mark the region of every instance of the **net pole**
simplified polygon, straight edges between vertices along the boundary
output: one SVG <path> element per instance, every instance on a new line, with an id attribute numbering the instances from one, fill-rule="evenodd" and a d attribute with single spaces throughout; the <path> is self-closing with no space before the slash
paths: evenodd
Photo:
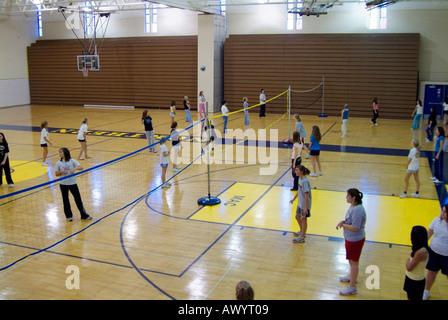
<path id="1" fill-rule="evenodd" d="M 289 86 L 288 91 L 288 115 L 289 131 L 288 138 L 291 139 L 291 123 L 290 119 L 291 113 L 291 86 Z"/>
<path id="2" fill-rule="evenodd" d="M 208 195 L 207 197 L 203 197 L 198 199 L 197 202 L 199 205 L 208 205 L 208 206 L 212 205 L 216 205 L 220 203 L 221 202 L 219 198 L 211 196 L 210 175 L 210 154 L 211 150 L 207 150 L 206 151 L 204 147 L 204 150 L 207 154 L 207 171 Z M 204 121 L 206 121 L 207 129 L 207 143 L 208 149 L 210 149 L 211 145 L 211 124 L 208 113 L 208 101 L 206 101 L 206 117 Z M 202 130 L 201 132 L 201 137 L 202 135 Z"/>
<path id="3" fill-rule="evenodd" d="M 327 116 L 324 111 L 325 89 L 325 76 L 323 76 L 322 87 L 322 113 L 318 116 L 321 117 L 327 117 Z"/>

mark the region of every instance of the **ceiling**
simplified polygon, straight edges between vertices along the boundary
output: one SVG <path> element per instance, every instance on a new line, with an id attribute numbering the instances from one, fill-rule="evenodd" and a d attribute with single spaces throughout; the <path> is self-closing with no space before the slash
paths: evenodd
<path id="1" fill-rule="evenodd" d="M 87 2 L 94 11 L 110 12 L 136 10 L 141 10 L 153 2 L 165 5 L 158 9 L 169 8 L 176 8 L 212 14 L 220 14 L 220 0 L 213 0 L 209 1 L 201 0 L 157 0 L 159 1 L 131 0 L 32 0 L 0 0 L 0 16 L 22 15 L 26 16 L 33 15 L 38 11 L 38 5 L 42 14 L 50 14 L 57 13 L 62 8 L 67 8 L 72 11 L 80 11 L 85 8 Z M 286 4 L 288 0 L 226 0 L 225 8 L 241 6 L 262 6 Z M 336 6 L 343 6 L 344 3 L 365 3 L 367 0 L 303 0 L 303 6 L 308 7 L 320 7 L 325 6 L 329 8 Z M 448 0 L 396 0 L 402 2 L 418 2 L 422 3 L 439 2 L 448 2 Z"/>

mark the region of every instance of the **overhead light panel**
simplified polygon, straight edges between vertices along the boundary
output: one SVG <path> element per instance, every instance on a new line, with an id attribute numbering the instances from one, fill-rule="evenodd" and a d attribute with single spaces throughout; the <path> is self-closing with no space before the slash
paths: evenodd
<path id="1" fill-rule="evenodd" d="M 397 0 L 374 0 L 370 1 L 366 1 L 366 9 L 368 10 L 385 7 L 395 3 L 399 1 Z"/>

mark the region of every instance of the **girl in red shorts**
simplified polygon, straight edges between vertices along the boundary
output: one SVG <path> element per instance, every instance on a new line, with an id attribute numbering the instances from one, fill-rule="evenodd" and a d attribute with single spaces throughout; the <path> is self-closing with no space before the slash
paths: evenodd
<path id="1" fill-rule="evenodd" d="M 341 282 L 350 282 L 349 286 L 339 292 L 342 295 L 348 295 L 357 294 L 356 284 L 358 273 L 359 261 L 365 240 L 365 233 L 366 213 L 362 203 L 363 194 L 358 189 L 352 188 L 352 189 L 347 190 L 346 202 L 351 204 L 344 219 L 337 224 L 336 229 L 343 228 L 345 241 L 346 253 L 346 259 L 349 260 L 350 268 L 350 273 L 347 275 L 340 278 Z"/>

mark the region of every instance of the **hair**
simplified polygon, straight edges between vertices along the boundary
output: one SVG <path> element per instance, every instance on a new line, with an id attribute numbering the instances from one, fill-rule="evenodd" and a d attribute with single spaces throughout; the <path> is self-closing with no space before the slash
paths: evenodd
<path id="1" fill-rule="evenodd" d="M 175 120 L 171 125 L 171 129 L 173 129 L 177 127 L 177 123 Z"/>
<path id="2" fill-rule="evenodd" d="M 247 97 L 243 97 L 243 102 L 247 100 Z"/>
<path id="3" fill-rule="evenodd" d="M 300 165 L 295 168 L 298 168 L 305 176 L 310 174 L 310 170 L 304 166 L 302 165 Z"/>
<path id="4" fill-rule="evenodd" d="M 348 104 L 346 102 L 344 105 L 345 110 L 346 109 L 348 108 Z"/>
<path id="5" fill-rule="evenodd" d="M 445 128 L 440 126 L 436 129 L 438 130 L 439 136 L 441 136 L 445 137 Z"/>
<path id="6" fill-rule="evenodd" d="M 41 129 L 45 128 L 48 124 L 48 121 L 44 120 L 41 124 L 40 128 L 41 126 Z"/>
<path id="7" fill-rule="evenodd" d="M 297 112 L 296 114 L 295 112 L 294 117 L 298 122 L 301 122 L 301 119 L 299 114 Z"/>
<path id="8" fill-rule="evenodd" d="M 222 100 L 222 105 L 224 105 L 228 102 L 226 100 Z"/>
<path id="9" fill-rule="evenodd" d="M 412 248 L 411 257 L 414 257 L 415 253 L 422 248 L 424 248 L 428 249 L 428 233 L 426 228 L 422 226 L 414 226 L 412 229 L 411 234 L 411 238 Z"/>
<path id="10" fill-rule="evenodd" d="M 176 103 L 176 101 L 174 100 L 171 101 L 171 106 L 174 106 Z"/>
<path id="11" fill-rule="evenodd" d="M 422 106 L 422 101 L 421 100 L 417 100 L 417 104 L 421 106 Z"/>
<path id="12" fill-rule="evenodd" d="M 200 91 L 199 96 L 202 96 L 203 95 L 203 91 Z"/>
<path id="13" fill-rule="evenodd" d="M 264 88 L 263 88 L 259 91 L 262 92 L 263 92 Z"/>
<path id="14" fill-rule="evenodd" d="M 432 114 L 437 114 L 437 108 L 435 107 L 431 107 L 431 108 L 430 110 Z"/>
<path id="15" fill-rule="evenodd" d="M 246 281 L 242 280 L 243 281 L 238 282 L 235 288 L 236 294 L 236 299 L 239 300 L 254 300 L 254 291 L 251 285 Z"/>
<path id="16" fill-rule="evenodd" d="M 149 110 L 145 109 L 142 114 L 142 118 L 146 118 L 147 114 L 148 116 L 148 111 Z"/>
<path id="17" fill-rule="evenodd" d="M 373 102 L 377 104 L 378 102 L 378 101 L 377 97 L 374 97 L 373 100 Z"/>
<path id="18" fill-rule="evenodd" d="M 3 138 L 3 144 L 6 146 L 8 146 L 7 140 L 6 139 L 4 133 L 0 132 L 0 134 Z"/>
<path id="19" fill-rule="evenodd" d="M 295 131 L 293 133 L 293 143 L 298 142 L 301 144 L 301 140 L 300 133 L 301 132 Z"/>
<path id="20" fill-rule="evenodd" d="M 419 140 L 417 139 L 413 139 L 412 142 L 415 148 L 417 148 L 418 152 L 419 154 L 420 152 L 420 147 Z"/>
<path id="21" fill-rule="evenodd" d="M 444 207 L 445 209 L 445 210 L 448 214 L 448 204 L 444 204 L 442 207 L 442 212 L 443 210 Z M 443 220 L 442 215 L 440 215 L 440 220 Z"/>
<path id="22" fill-rule="evenodd" d="M 314 138 L 317 142 L 320 142 L 321 138 L 321 134 L 320 130 L 318 126 L 314 125 L 312 128 L 312 134 Z"/>
<path id="23" fill-rule="evenodd" d="M 88 118 L 85 118 L 80 122 L 84 124 L 88 122 Z"/>
<path id="24" fill-rule="evenodd" d="M 362 204 L 363 195 L 364 194 L 357 189 L 355 188 L 351 188 L 347 190 L 347 192 L 350 196 L 355 198 L 355 204 L 357 205 Z"/>
<path id="25" fill-rule="evenodd" d="M 65 160 L 63 161 L 69 161 L 71 159 L 71 155 L 69 150 L 67 149 L 69 148 L 63 147 L 59 149 L 59 150 L 63 152 Z M 61 161 L 63 160 L 61 157 Z"/>

